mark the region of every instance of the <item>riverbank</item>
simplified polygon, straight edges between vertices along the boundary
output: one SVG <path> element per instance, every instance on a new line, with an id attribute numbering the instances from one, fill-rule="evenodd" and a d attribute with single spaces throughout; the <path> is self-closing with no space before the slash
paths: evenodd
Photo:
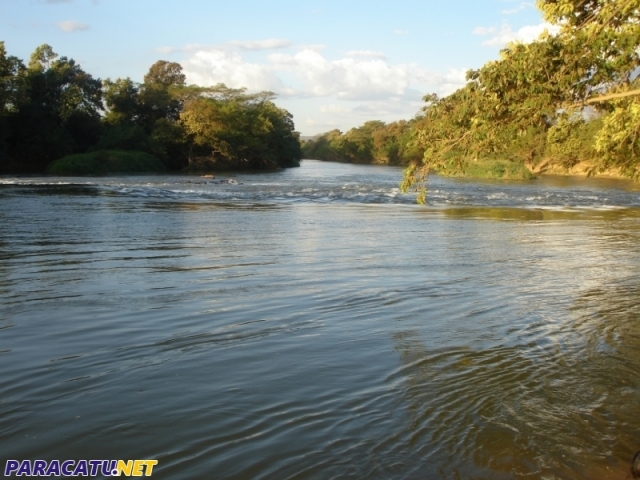
<path id="1" fill-rule="evenodd" d="M 544 160 L 536 166 L 527 165 L 527 168 L 535 175 L 550 175 L 573 176 L 577 176 L 599 178 L 608 178 L 626 180 L 630 180 L 627 176 L 623 175 L 619 168 L 613 168 L 598 172 L 596 172 L 597 166 L 595 162 L 587 161 L 581 161 L 570 167 L 566 167 L 553 163 L 548 160 Z"/>
<path id="2" fill-rule="evenodd" d="M 535 165 L 527 162 L 513 161 L 501 159 L 480 159 L 463 162 L 448 162 L 432 169 L 441 176 L 486 179 L 515 180 L 529 180 L 546 175 L 618 179 L 623 180 L 630 180 L 629 176 L 625 176 L 619 168 L 612 168 L 597 172 L 597 163 L 590 161 L 582 161 L 567 167 L 552 159 L 547 158 Z"/>

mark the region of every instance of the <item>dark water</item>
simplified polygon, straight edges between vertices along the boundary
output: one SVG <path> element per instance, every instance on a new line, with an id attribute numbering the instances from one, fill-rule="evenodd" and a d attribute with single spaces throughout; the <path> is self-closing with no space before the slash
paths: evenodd
<path id="1" fill-rule="evenodd" d="M 158 459 L 154 478 L 466 478 L 625 479 L 633 456 L 640 447 L 640 190 L 633 183 L 551 178 L 527 183 L 477 182 L 431 178 L 429 207 L 419 207 L 396 189 L 402 171 L 392 168 L 303 162 L 302 168 L 276 173 L 234 176 L 238 184 L 213 184 L 210 179 L 182 176 L 81 178 L 0 178 L 0 460 L 13 459 Z"/>

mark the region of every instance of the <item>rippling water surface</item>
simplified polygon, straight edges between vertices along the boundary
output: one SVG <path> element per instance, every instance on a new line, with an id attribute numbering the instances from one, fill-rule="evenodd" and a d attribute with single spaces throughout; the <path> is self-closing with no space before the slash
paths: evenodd
<path id="1" fill-rule="evenodd" d="M 209 179 L 190 176 L 0 178 L 0 459 L 158 459 L 155 478 L 476 478 L 625 479 L 633 455 L 640 446 L 640 188 L 622 181 L 547 179 L 524 183 L 479 182 L 431 178 L 428 207 L 419 207 L 396 189 L 402 172 L 392 167 L 355 166 L 304 161 L 300 169 Z"/>

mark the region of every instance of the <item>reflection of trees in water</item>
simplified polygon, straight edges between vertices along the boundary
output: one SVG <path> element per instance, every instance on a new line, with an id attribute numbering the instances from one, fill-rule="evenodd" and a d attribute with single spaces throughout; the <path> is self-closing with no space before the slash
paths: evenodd
<path id="1" fill-rule="evenodd" d="M 467 347 L 428 350 L 416 331 L 407 331 L 394 334 L 394 341 L 405 365 L 395 374 L 405 379 L 402 395 L 406 398 L 410 420 L 407 433 L 410 451 L 423 453 L 426 465 L 438 465 L 439 474 L 447 478 L 507 478 L 544 475 L 550 478 L 625 478 L 632 456 L 640 447 L 640 305 L 640 279 L 634 278 L 621 285 L 588 290 L 577 301 L 563 322 L 551 323 L 542 319 L 528 324 L 518 332 L 517 341 L 478 350 Z"/>
<path id="2" fill-rule="evenodd" d="M 509 220 L 530 221 L 584 220 L 591 219 L 610 221 L 616 221 L 628 218 L 637 218 L 640 214 L 640 210 L 633 208 L 598 210 L 588 208 L 582 209 L 573 207 L 566 207 L 566 209 L 524 208 L 517 207 L 473 206 L 471 207 L 452 207 L 441 210 L 443 215 L 450 218 L 463 219 Z"/>

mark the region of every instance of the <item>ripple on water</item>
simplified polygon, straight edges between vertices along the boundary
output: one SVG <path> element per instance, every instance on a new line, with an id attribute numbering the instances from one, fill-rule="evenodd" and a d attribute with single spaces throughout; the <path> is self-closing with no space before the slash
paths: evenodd
<path id="1" fill-rule="evenodd" d="M 0 180 L 4 208 L 0 214 L 0 352 L 4 361 L 0 376 L 0 450 L 5 458 L 158 458 L 160 478 L 201 478 L 213 472 L 224 478 L 625 478 L 633 453 L 640 448 L 640 348 L 638 195 L 634 188 L 579 181 L 559 188 L 552 179 L 529 183 L 473 182 L 432 178 L 429 207 L 414 207 L 412 197 L 397 192 L 400 169 L 305 162 L 300 170 L 237 176 L 238 184 L 192 184 L 189 176 L 123 177 L 59 180 L 29 178 Z"/>

